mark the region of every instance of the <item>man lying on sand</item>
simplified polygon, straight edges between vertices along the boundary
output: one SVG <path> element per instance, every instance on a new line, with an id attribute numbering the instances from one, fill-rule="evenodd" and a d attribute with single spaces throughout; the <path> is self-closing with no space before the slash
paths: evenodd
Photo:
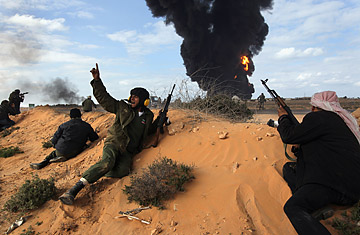
<path id="1" fill-rule="evenodd" d="M 97 63 L 95 68 L 90 71 L 93 77 L 92 83 L 94 96 L 102 107 L 109 112 L 116 114 L 115 121 L 108 131 L 107 137 L 104 146 L 102 159 L 83 173 L 82 178 L 70 189 L 59 198 L 61 202 L 68 205 L 72 205 L 77 194 L 85 185 L 95 182 L 103 176 L 121 178 L 129 174 L 131 169 L 133 156 L 142 150 L 144 141 L 147 135 L 156 131 L 158 119 L 153 122 L 154 115 L 151 110 L 146 107 L 149 103 L 149 94 L 147 90 L 143 88 L 135 88 L 131 90 L 129 100 L 130 104 L 122 100 L 117 100 L 108 94 L 101 80 Z"/>
<path id="2" fill-rule="evenodd" d="M 56 150 L 50 153 L 42 162 L 38 163 L 31 163 L 30 166 L 33 169 L 39 170 L 51 163 L 58 162 L 62 162 L 67 160 L 76 156 L 80 153 L 87 147 L 86 143 L 88 139 L 92 142 L 99 138 L 97 134 L 93 129 L 91 125 L 81 119 L 81 113 L 79 109 L 75 108 L 70 110 L 70 114 L 71 120 L 68 121 L 60 125 L 54 135 L 51 141 Z"/>
<path id="3" fill-rule="evenodd" d="M 313 234 L 330 234 L 326 228 L 311 214 L 315 211 L 325 207 L 330 204 L 345 205 L 354 205 L 360 198 L 360 136 L 359 127 L 355 118 L 340 106 L 336 93 L 331 91 L 316 93 L 311 97 L 312 112 L 305 116 L 302 123 L 298 125 L 294 125 L 290 120 L 286 111 L 282 108 L 278 109 L 279 121 L 278 131 L 284 143 L 291 144 L 298 144 L 299 146 L 295 154 L 297 157 L 297 163 L 286 163 L 283 168 L 283 173 L 284 177 L 292 191 L 293 195 L 286 203 L 284 207 L 285 212 L 298 234 L 302 234 L 306 235 Z"/>

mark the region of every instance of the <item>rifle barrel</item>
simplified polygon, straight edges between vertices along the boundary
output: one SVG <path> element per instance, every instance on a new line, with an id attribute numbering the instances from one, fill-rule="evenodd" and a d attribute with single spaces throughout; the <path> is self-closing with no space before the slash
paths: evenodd
<path id="1" fill-rule="evenodd" d="M 299 124 L 298 120 L 296 118 L 293 114 L 291 110 L 286 104 L 282 98 L 277 94 L 275 90 L 271 90 L 267 85 L 266 82 L 269 80 L 267 79 L 263 80 L 261 80 L 262 83 L 266 89 L 275 100 L 279 106 L 283 107 L 285 109 L 289 116 L 291 121 L 295 124 Z"/>

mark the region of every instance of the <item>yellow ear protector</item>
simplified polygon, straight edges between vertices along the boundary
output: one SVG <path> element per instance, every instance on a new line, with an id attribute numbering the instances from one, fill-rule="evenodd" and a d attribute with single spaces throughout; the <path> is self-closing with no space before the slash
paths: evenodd
<path id="1" fill-rule="evenodd" d="M 147 107 L 150 103 L 150 99 L 146 99 L 144 102 L 144 106 Z"/>
<path id="2" fill-rule="evenodd" d="M 150 99 L 146 99 L 144 102 L 144 106 L 147 107 L 150 103 Z M 128 99 L 129 102 L 131 102 L 131 94 Z"/>

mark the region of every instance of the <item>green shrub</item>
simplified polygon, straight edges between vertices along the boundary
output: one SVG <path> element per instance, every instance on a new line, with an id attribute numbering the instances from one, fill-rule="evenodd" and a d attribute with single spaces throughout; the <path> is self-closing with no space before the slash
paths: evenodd
<path id="1" fill-rule="evenodd" d="M 188 166 L 183 164 L 179 164 L 171 159 L 165 157 L 156 160 L 144 170 L 141 175 L 132 175 L 130 179 L 131 186 L 125 186 L 124 192 L 128 195 L 128 200 L 136 202 L 143 206 L 147 206 L 151 205 L 161 207 L 163 201 L 171 198 L 178 191 L 184 191 L 183 185 L 194 178 L 193 173 L 192 175 L 193 166 Z"/>
<path id="2" fill-rule="evenodd" d="M 53 145 L 51 141 L 46 141 L 42 143 L 42 147 L 47 149 L 53 147 Z"/>
<path id="3" fill-rule="evenodd" d="M 357 224 L 360 220 L 360 202 L 358 202 L 350 211 L 351 215 L 349 216 L 346 212 L 342 213 L 341 218 L 336 218 L 333 220 L 331 226 L 340 231 L 340 234 L 346 235 L 359 234 L 360 234 L 360 228 Z"/>
<path id="4" fill-rule="evenodd" d="M 18 153 L 23 153 L 23 151 L 22 151 L 17 147 L 12 146 L 5 148 L 1 148 L 0 151 L 0 157 L 5 158 L 10 157 Z"/>
<path id="5" fill-rule="evenodd" d="M 360 221 L 360 202 L 358 202 L 351 210 L 351 220 L 354 221 Z"/>
<path id="6" fill-rule="evenodd" d="M 21 234 L 19 235 L 35 235 L 35 231 L 33 229 L 31 225 L 26 229 L 28 230 L 23 229 Z M 36 233 L 36 235 L 40 234 L 41 233 Z"/>
<path id="7" fill-rule="evenodd" d="M 3 210 L 11 212 L 25 211 L 37 208 L 39 207 L 51 198 L 55 194 L 56 188 L 54 184 L 54 178 L 47 179 L 49 180 L 39 178 L 38 175 L 34 175 L 31 181 L 27 179 L 24 184 L 19 188 L 18 192 L 9 199 L 5 204 Z"/>

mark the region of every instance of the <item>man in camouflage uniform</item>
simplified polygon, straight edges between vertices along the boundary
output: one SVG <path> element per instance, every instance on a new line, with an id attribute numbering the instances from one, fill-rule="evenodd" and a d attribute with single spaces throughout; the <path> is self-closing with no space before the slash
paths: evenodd
<path id="1" fill-rule="evenodd" d="M 135 88 L 130 91 L 129 104 L 123 100 L 117 100 L 108 94 L 101 80 L 97 63 L 95 68 L 90 71 L 94 79 L 91 82 L 93 89 L 94 96 L 102 107 L 109 112 L 116 114 L 114 123 L 108 131 L 107 137 L 104 146 L 102 159 L 83 173 L 82 178 L 70 189 L 59 198 L 63 204 L 72 205 L 78 192 L 88 184 L 94 183 L 103 176 L 121 178 L 129 174 L 132 166 L 132 160 L 133 156 L 141 151 L 143 147 L 144 141 L 147 135 L 156 131 L 158 119 L 153 122 L 154 115 L 151 110 L 146 107 L 149 102 L 149 94 L 147 90 L 143 88 Z"/>
<path id="2" fill-rule="evenodd" d="M 20 110 L 20 103 L 24 101 L 24 94 L 20 94 L 20 90 L 18 89 L 14 90 L 9 96 L 9 101 L 10 105 L 13 104 L 15 105 L 16 114 L 20 114 L 21 113 Z"/>
<path id="3" fill-rule="evenodd" d="M 83 111 L 86 112 L 91 112 L 92 110 L 92 106 L 93 108 L 93 105 L 96 110 L 96 106 L 94 102 L 92 101 L 91 96 L 88 96 L 87 99 L 85 99 L 82 103 Z"/>
<path id="4" fill-rule="evenodd" d="M 70 114 L 71 120 L 61 124 L 51 140 L 52 144 L 56 149 L 47 156 L 42 162 L 38 163 L 31 163 L 30 166 L 33 169 L 39 170 L 51 163 L 58 162 L 62 162 L 67 160 L 76 156 L 80 153 L 87 147 L 86 143 L 89 139 L 92 142 L 98 139 L 98 136 L 89 123 L 86 122 L 81 119 L 81 113 L 79 109 L 75 108 L 70 110 Z"/>
<path id="5" fill-rule="evenodd" d="M 9 114 L 12 115 L 16 115 L 15 105 L 13 104 L 10 105 L 9 102 L 10 101 L 4 100 L 1 102 L 0 109 L 0 131 L 10 127 L 15 124 L 15 122 L 9 118 Z"/>
<path id="6" fill-rule="evenodd" d="M 265 96 L 262 92 L 261 95 L 257 98 L 258 102 L 259 111 L 260 109 L 264 109 L 264 104 L 266 101 Z"/>

